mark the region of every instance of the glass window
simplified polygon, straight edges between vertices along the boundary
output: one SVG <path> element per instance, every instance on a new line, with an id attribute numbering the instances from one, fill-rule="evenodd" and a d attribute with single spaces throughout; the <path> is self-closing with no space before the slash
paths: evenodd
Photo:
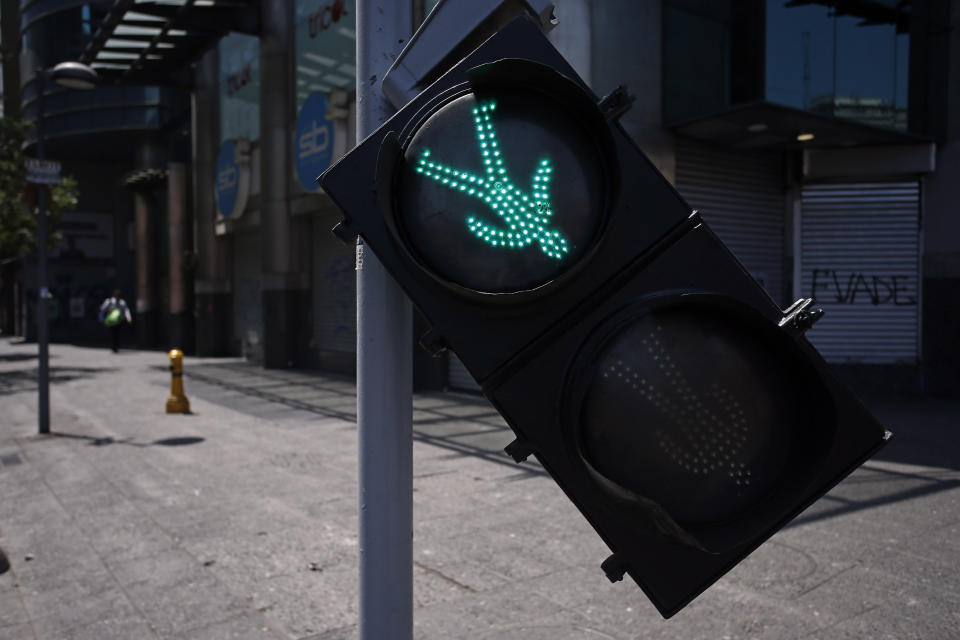
<path id="1" fill-rule="evenodd" d="M 351 93 L 355 90 L 356 74 L 356 44 L 355 25 L 356 13 L 354 0 L 297 0 L 295 6 L 296 34 L 295 38 L 296 56 L 296 105 L 297 113 L 312 93 L 321 93 L 328 96 L 335 89 L 343 89 Z"/>
<path id="2" fill-rule="evenodd" d="M 663 50 L 664 62 L 663 84 L 664 88 L 664 113 L 669 122 L 682 122 L 699 116 L 721 111 L 729 102 L 729 72 L 730 14 L 728 2 L 696 2 L 688 0 L 672 0 L 663 6 L 664 36 Z"/>
<path id="3" fill-rule="evenodd" d="M 867 3 L 824 0 L 813 4 L 793 6 L 785 0 L 767 0 L 766 23 L 766 96 L 769 101 L 874 125 L 906 129 L 909 6 L 892 1 Z M 826 5 L 838 5 L 836 10 Z"/>
<path id="4" fill-rule="evenodd" d="M 81 6 L 64 10 L 61 10 L 41 18 L 31 24 L 24 33 L 23 42 L 24 52 L 36 67 L 49 68 L 62 61 L 77 60 L 82 52 L 83 42 L 76 35 L 82 32 L 83 12 Z M 25 79 L 32 77 L 35 67 L 31 65 L 22 71 Z"/>
<path id="5" fill-rule="evenodd" d="M 763 65 L 763 0 L 665 0 L 663 7 L 663 104 L 665 120 L 670 123 L 677 123 L 720 112 L 736 104 L 762 99 Z"/>
<path id="6" fill-rule="evenodd" d="M 253 141 L 259 139 L 259 41 L 258 37 L 241 34 L 231 34 L 221 39 L 219 44 L 220 140 L 245 138 Z"/>

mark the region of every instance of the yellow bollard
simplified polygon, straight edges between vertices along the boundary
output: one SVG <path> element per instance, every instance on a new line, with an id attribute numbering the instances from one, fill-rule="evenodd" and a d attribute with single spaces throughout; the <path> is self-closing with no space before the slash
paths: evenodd
<path id="1" fill-rule="evenodd" d="M 189 400 L 184 393 L 183 386 L 183 365 L 182 361 L 183 355 L 182 351 L 174 349 L 169 352 L 171 377 L 171 393 L 167 400 L 166 407 L 166 413 L 190 413 Z"/>

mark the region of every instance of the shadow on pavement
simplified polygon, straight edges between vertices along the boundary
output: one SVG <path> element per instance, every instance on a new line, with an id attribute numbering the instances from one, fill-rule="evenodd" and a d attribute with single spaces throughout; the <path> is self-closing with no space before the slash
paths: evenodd
<path id="1" fill-rule="evenodd" d="M 840 487 L 818 501 L 812 512 L 803 514 L 787 526 L 795 526 L 810 523 L 898 502 L 906 501 L 945 491 L 949 491 L 960 487 L 960 478 L 938 478 L 934 475 L 906 473 L 880 468 L 867 462 L 862 468 L 861 475 L 846 479 Z M 842 496 L 846 488 L 864 484 L 870 482 L 879 485 L 873 495 L 851 498 Z"/>
<path id="2" fill-rule="evenodd" d="M 202 443 L 206 440 L 202 437 L 190 436 L 175 437 L 162 439 L 146 443 L 136 441 L 131 438 L 96 437 L 80 434 L 75 434 L 59 432 L 51 432 L 50 436 L 57 438 L 63 438 L 87 441 L 90 446 L 105 446 L 117 444 L 139 447 L 162 446 L 185 446 Z"/>
<path id="3" fill-rule="evenodd" d="M 954 434 L 923 434 L 923 427 L 918 427 L 919 433 L 907 433 L 902 430 L 896 431 L 890 443 L 882 450 L 875 455 L 874 459 L 920 466 L 935 467 L 956 470 L 960 470 L 960 439 L 956 438 Z"/>
<path id="4" fill-rule="evenodd" d="M 252 365 L 238 364 L 236 365 L 214 365 L 191 368 L 184 373 L 187 381 L 195 380 L 232 392 L 324 416 L 355 422 L 356 418 L 355 401 L 352 408 L 342 408 L 333 406 L 356 396 L 355 388 L 341 388 L 344 382 L 324 377 L 308 378 L 304 380 L 292 380 L 287 375 L 271 375 L 268 370 L 262 370 Z M 314 390 L 313 399 L 294 397 L 289 391 Z M 224 404 L 214 397 L 212 401 Z M 224 405 L 236 408 L 230 402 Z M 318 402 L 313 400 L 325 400 L 327 402 Z M 156 367 L 167 371 L 166 367 Z M 250 370 L 257 372 L 251 375 Z"/>
<path id="5" fill-rule="evenodd" d="M 260 417 L 277 418 L 268 412 L 265 403 L 356 423 L 356 388 L 353 380 L 344 376 L 304 370 L 270 370 L 246 363 L 198 365 L 185 371 L 188 388 L 195 381 L 204 385 L 194 387 L 205 400 Z M 468 455 L 516 469 L 524 477 L 547 474 L 533 459 L 519 466 L 502 451 L 514 437 L 499 415 L 483 397 L 457 393 L 414 393 L 414 440 L 446 449 L 457 455 Z"/>
<path id="6" fill-rule="evenodd" d="M 23 392 L 33 391 L 38 388 L 37 382 L 38 368 L 22 369 L 0 371 L 0 395 Z M 54 384 L 68 382 L 76 379 L 94 376 L 98 374 L 116 370 L 111 367 L 55 367 L 49 368 L 49 383 Z"/>
<path id="7" fill-rule="evenodd" d="M 203 383 L 198 389 L 201 397 L 242 412 L 282 420 L 281 407 L 356 423 L 356 389 L 352 379 L 312 371 L 296 370 L 265 370 L 247 363 L 201 365 L 186 371 L 187 379 Z M 514 468 L 524 476 L 546 473 L 535 463 L 518 466 L 501 451 L 513 436 L 500 417 L 484 398 L 465 394 L 421 393 L 414 396 L 414 440 L 449 450 L 454 455 L 469 455 Z M 875 456 L 874 460 L 960 471 L 960 402 L 923 399 L 902 399 L 895 402 L 879 398 L 867 403 L 883 425 L 895 432 L 892 441 Z M 956 488 L 960 481 L 953 479 L 939 479 L 933 474 L 916 475 L 909 479 L 875 467 L 869 474 L 877 479 L 877 488 L 868 496 L 842 502 L 835 492 L 826 497 L 819 509 L 800 517 L 798 524 Z M 847 480 L 844 484 L 861 481 L 861 474 Z"/>
<path id="8" fill-rule="evenodd" d="M 151 445 L 158 446 L 183 446 L 201 443 L 205 440 L 204 438 L 191 436 L 189 437 L 176 437 L 163 439 L 154 441 Z"/>
<path id="9" fill-rule="evenodd" d="M 28 360 L 32 360 L 37 359 L 38 355 L 35 353 L 25 353 L 21 354 L 4 354 L 0 355 L 0 362 L 16 362 Z"/>
<path id="10" fill-rule="evenodd" d="M 875 455 L 873 459 L 913 465 L 956 470 L 960 469 L 960 399 L 911 397 L 893 400 L 881 397 L 865 397 L 864 403 L 883 426 L 894 433 L 889 443 Z"/>

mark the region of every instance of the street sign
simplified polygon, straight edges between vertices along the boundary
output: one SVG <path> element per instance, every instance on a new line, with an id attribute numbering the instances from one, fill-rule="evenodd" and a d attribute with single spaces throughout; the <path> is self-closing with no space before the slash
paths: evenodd
<path id="1" fill-rule="evenodd" d="M 300 184 L 307 191 L 318 191 L 317 177 L 329 167 L 333 155 L 334 129 L 333 122 L 327 118 L 329 107 L 327 97 L 322 93 L 312 93 L 301 108 L 296 127 L 295 138 L 294 162 Z"/>
<path id="2" fill-rule="evenodd" d="M 26 182 L 36 184 L 58 185 L 61 181 L 61 166 L 60 162 L 51 160 L 26 159 L 25 163 L 26 173 Z"/>
<path id="3" fill-rule="evenodd" d="M 673 615 L 879 449 L 890 436 L 841 383 L 802 334 L 819 316 L 805 299 L 782 311 L 636 146 L 616 120 L 630 103 L 622 88 L 599 100 L 528 18 L 514 20 L 433 83 L 320 177 L 320 183 L 346 216 L 334 231 L 348 243 L 360 234 L 433 327 L 420 341 L 430 351 L 453 350 L 518 437 L 506 450 L 518 462 L 534 454 L 613 552 L 601 565 L 611 581 L 629 574 L 666 618 Z"/>
<path id="4" fill-rule="evenodd" d="M 250 186 L 249 153 L 249 141 L 242 139 L 237 140 L 227 140 L 222 143 L 218 154 L 215 170 L 214 192 L 216 205 L 221 216 L 228 219 L 239 217 L 243 212 L 246 206 Z"/>

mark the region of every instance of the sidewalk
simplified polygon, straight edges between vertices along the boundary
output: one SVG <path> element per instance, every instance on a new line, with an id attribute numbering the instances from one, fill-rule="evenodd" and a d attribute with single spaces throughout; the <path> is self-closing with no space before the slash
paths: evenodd
<path id="1" fill-rule="evenodd" d="M 355 389 L 351 381 L 314 372 L 263 370 L 237 360 L 186 358 L 184 379 L 194 415 L 168 415 L 163 412 L 170 381 L 165 353 L 97 350 L 63 345 L 51 346 L 51 437 L 36 436 L 35 345 L 15 345 L 0 341 L 0 545 L 12 566 L 0 576 L 0 640 L 265 639 L 328 640 L 357 637 L 357 543 Z M 872 403 L 879 417 L 897 436 L 890 446 L 670 621 L 664 621 L 630 580 L 611 585 L 598 566 L 609 551 L 537 463 L 514 464 L 501 450 L 513 437 L 497 414 L 481 398 L 435 393 L 415 397 L 414 490 L 415 636 L 422 639 L 551 640 L 603 638 L 674 639 L 956 639 L 960 630 L 960 402 L 886 399 Z"/>

